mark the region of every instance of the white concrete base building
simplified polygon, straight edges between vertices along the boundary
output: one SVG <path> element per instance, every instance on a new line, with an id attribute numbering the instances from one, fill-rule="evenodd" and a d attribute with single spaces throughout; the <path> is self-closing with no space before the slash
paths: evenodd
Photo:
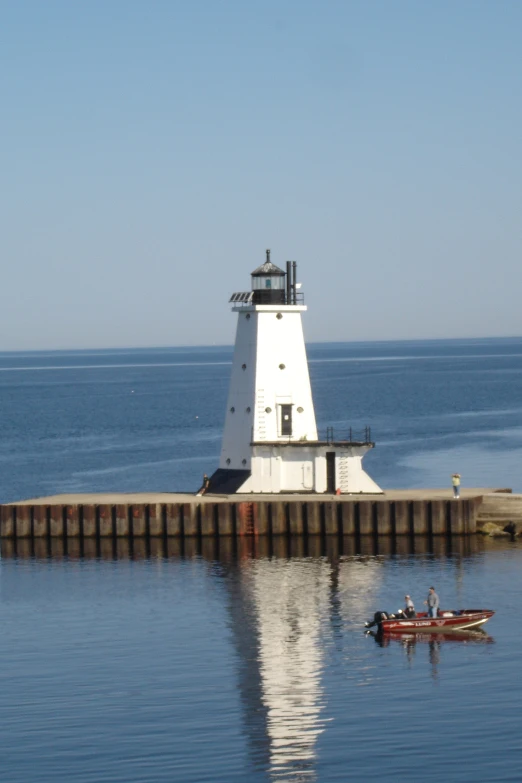
<path id="1" fill-rule="evenodd" d="M 267 261 L 252 273 L 252 291 L 232 294 L 233 311 L 239 313 L 231 378 L 219 468 L 210 479 L 209 492 L 232 493 L 284 493 L 288 492 L 319 493 L 379 493 L 383 492 L 364 470 L 362 464 L 363 455 L 374 446 L 366 429 L 363 438 L 334 441 L 332 432 L 323 441 L 318 438 L 301 317 L 306 308 L 302 303 L 295 277 L 297 264 L 288 262 L 286 273 L 273 264 L 267 251 Z"/>

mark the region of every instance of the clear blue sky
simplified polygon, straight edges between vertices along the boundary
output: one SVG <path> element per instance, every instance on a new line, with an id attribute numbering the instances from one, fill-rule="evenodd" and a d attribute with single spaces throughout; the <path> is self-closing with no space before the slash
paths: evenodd
<path id="1" fill-rule="evenodd" d="M 66 0 L 0 2 L 1 189 L 1 267 L 0 350 L 232 343 L 236 324 L 227 303 L 230 292 L 249 289 L 249 272 L 263 261 L 267 246 L 277 264 L 296 258 L 307 299 L 306 334 L 308 341 L 512 335 L 522 335 L 522 59 L 521 55 L 522 3 L 517 0 L 249 0 L 90 0 L 84 4 Z"/>

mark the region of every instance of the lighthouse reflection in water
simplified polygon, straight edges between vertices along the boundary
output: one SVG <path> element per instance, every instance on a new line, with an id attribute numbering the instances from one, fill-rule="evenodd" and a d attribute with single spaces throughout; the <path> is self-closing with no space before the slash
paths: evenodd
<path id="1" fill-rule="evenodd" d="M 299 780 L 316 780 L 316 759 L 318 739 L 331 719 L 327 714 L 323 678 L 325 658 L 330 653 L 324 639 L 341 637 L 343 624 L 353 617 L 352 605 L 357 606 L 357 613 L 361 617 L 369 612 L 379 584 L 380 563 L 374 559 L 340 561 L 333 563 L 326 558 L 278 559 L 248 559 L 240 561 L 239 568 L 224 572 L 230 596 L 231 627 L 240 660 L 240 687 L 252 752 L 256 766 L 267 767 L 274 781 Z"/>

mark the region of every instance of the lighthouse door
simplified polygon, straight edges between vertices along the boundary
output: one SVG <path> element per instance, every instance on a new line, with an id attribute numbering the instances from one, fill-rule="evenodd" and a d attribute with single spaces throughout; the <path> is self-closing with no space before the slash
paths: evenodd
<path id="1" fill-rule="evenodd" d="M 326 463 L 327 481 L 327 485 L 326 492 L 329 493 L 334 494 L 336 490 L 335 463 L 335 452 L 326 452 Z"/>

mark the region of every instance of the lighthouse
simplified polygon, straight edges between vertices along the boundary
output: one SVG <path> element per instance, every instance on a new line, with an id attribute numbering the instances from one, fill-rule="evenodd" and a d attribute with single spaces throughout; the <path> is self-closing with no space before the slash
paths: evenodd
<path id="1" fill-rule="evenodd" d="M 219 467 L 210 478 L 207 492 L 224 493 L 379 493 L 383 492 L 363 469 L 362 458 L 367 451 L 374 447 L 368 427 L 360 435 L 350 431 L 336 441 L 332 427 L 320 437 L 317 430 L 301 317 L 307 309 L 296 277 L 297 263 L 286 261 L 286 273 L 273 263 L 267 249 L 265 262 L 251 273 L 251 291 L 232 293 L 230 300 L 233 311 L 238 314 L 236 337 Z"/>

